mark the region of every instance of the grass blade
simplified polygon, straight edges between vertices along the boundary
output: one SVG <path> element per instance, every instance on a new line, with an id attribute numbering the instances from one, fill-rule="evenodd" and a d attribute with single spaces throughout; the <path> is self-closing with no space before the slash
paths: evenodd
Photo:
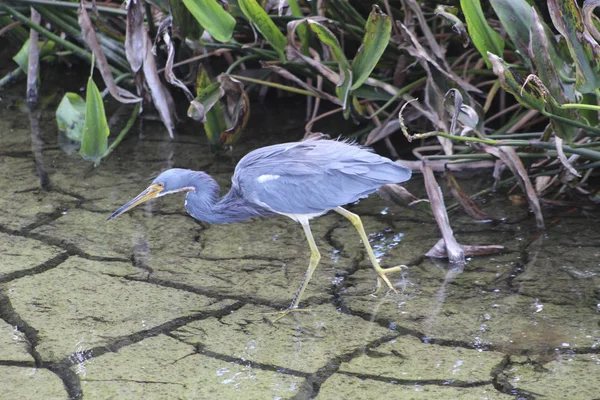
<path id="1" fill-rule="evenodd" d="M 84 159 L 92 161 L 97 165 L 102 157 L 104 156 L 107 150 L 107 139 L 110 132 L 101 95 L 93 79 L 91 74 L 87 82 L 86 96 L 86 114 L 83 132 L 82 143 L 80 153 Z"/>
<path id="2" fill-rule="evenodd" d="M 376 66 L 385 50 L 389 42 L 391 34 L 392 23 L 390 19 L 386 14 L 382 13 L 378 6 L 374 5 L 366 24 L 363 41 L 352 63 L 352 72 L 354 81 L 350 89 L 355 90 L 363 84 Z"/>
<path id="3" fill-rule="evenodd" d="M 553 22 L 556 28 L 566 41 L 572 58 L 576 67 L 576 88 L 583 93 L 591 93 L 600 87 L 600 63 L 597 62 L 600 58 L 600 47 L 585 27 L 580 10 L 575 0 L 548 0 L 548 8 Z"/>
<path id="4" fill-rule="evenodd" d="M 260 5 L 254 0 L 238 0 L 239 7 L 248 20 L 252 23 L 277 52 L 282 60 L 285 60 L 285 48 L 287 44 L 287 39 L 279 30 L 273 21 Z"/>
<path id="5" fill-rule="evenodd" d="M 224 92 L 219 82 L 212 83 L 205 69 L 202 69 L 198 74 L 196 82 L 197 99 L 203 107 L 204 117 L 205 122 L 203 122 L 205 133 L 208 139 L 211 150 L 214 152 L 220 149 L 220 135 L 226 128 L 226 122 L 223 115 L 221 106 L 217 97 L 223 96 Z M 200 118 L 199 110 L 195 110 Z M 191 109 L 191 105 L 188 111 L 188 116 Z M 208 104 L 214 100 L 212 105 Z"/>
<path id="6" fill-rule="evenodd" d="M 499 56 L 503 56 L 504 42 L 498 33 L 491 28 L 487 22 L 482 10 L 480 0 L 461 0 L 460 4 L 465 17 L 469 34 L 475 46 L 482 55 L 486 62 L 488 68 L 491 68 L 491 63 L 486 53 L 490 52 Z"/>
<path id="7" fill-rule="evenodd" d="M 307 21 L 311 30 L 318 36 L 322 43 L 329 48 L 333 56 L 339 65 L 339 79 L 336 85 L 336 92 L 339 99 L 341 100 L 343 109 L 346 110 L 348 107 L 347 101 L 352 83 L 352 71 L 349 63 L 342 50 L 338 40 L 329 29 L 315 20 L 309 18 Z"/>
<path id="8" fill-rule="evenodd" d="M 231 39 L 236 22 L 234 18 L 218 4 L 216 0 L 183 0 L 183 2 L 190 12 L 204 29 L 209 32 L 214 39 L 221 42 L 226 42 Z"/>

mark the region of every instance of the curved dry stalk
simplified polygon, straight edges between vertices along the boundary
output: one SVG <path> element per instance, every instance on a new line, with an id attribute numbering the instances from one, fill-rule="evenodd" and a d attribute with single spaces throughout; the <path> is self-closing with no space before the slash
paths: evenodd
<path id="1" fill-rule="evenodd" d="M 130 92 L 116 85 L 113 78 L 108 61 L 98 41 L 93 25 L 85 8 L 82 1 L 78 10 L 78 18 L 83 37 L 87 45 L 92 51 L 95 57 L 96 66 L 100 72 L 107 87 L 112 96 L 121 103 L 136 103 L 142 101 L 142 98 L 136 96 Z"/>

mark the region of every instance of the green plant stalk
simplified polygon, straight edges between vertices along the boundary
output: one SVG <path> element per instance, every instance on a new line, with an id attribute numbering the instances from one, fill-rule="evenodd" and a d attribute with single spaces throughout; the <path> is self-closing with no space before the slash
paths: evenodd
<path id="1" fill-rule="evenodd" d="M 600 128 L 593 127 L 586 124 L 556 115 L 546 111 L 540 111 L 543 115 L 560 121 L 577 127 L 585 129 L 590 136 L 600 136 Z"/>
<path id="2" fill-rule="evenodd" d="M 278 54 L 274 51 L 267 50 L 250 47 L 244 47 L 237 43 L 231 41 L 228 43 L 201 43 L 205 47 L 219 49 L 225 48 L 237 50 L 244 52 L 245 51 L 249 51 L 261 56 L 270 60 L 279 60 Z"/>
<path id="3" fill-rule="evenodd" d="M 38 4 L 50 6 L 55 7 L 64 7 L 77 9 L 80 5 L 79 2 L 58 1 L 50 0 L 19 0 L 23 3 Z M 101 12 L 127 16 L 127 11 L 119 8 L 108 7 L 104 6 L 96 6 L 96 9 Z M 92 5 L 90 4 L 85 6 L 88 10 L 92 9 Z"/>
<path id="4" fill-rule="evenodd" d="M 102 157 L 103 159 L 107 157 L 118 145 L 123 139 L 130 130 L 137 118 L 139 114 L 140 106 L 141 108 L 141 103 L 136 103 L 131 115 L 125 126 L 121 131 L 117 137 L 108 148 L 104 155 Z"/>
<path id="5" fill-rule="evenodd" d="M 570 104 L 564 104 L 560 106 L 561 108 L 566 109 L 578 109 L 585 110 L 600 111 L 600 106 L 589 104 L 574 104 L 568 103 Z"/>
<path id="6" fill-rule="evenodd" d="M 48 20 L 72 37 L 76 39 L 81 37 L 81 31 L 76 28 L 67 21 L 63 20 L 64 16 L 59 16 L 46 7 L 38 7 L 38 11 Z M 112 49 L 104 47 L 104 50 L 109 60 L 116 64 L 121 68 L 129 69 L 129 65 L 125 57 L 125 53 L 124 51 L 120 54 Z M 104 39 L 100 36 L 98 38 L 102 44 Z"/>
<path id="7" fill-rule="evenodd" d="M 430 133 L 410 135 L 411 139 L 421 139 L 433 136 L 439 136 L 458 141 L 474 143 L 481 143 L 496 146 L 527 147 L 529 146 L 543 148 L 549 150 L 556 150 L 555 144 L 536 140 L 502 140 L 484 139 L 472 137 L 466 137 L 451 135 L 444 132 L 428 132 Z M 565 153 L 572 154 L 577 154 L 585 158 L 600 161 L 600 152 L 583 148 L 574 148 L 567 145 L 563 145 L 562 148 Z"/>
<path id="8" fill-rule="evenodd" d="M 563 145 L 562 148 L 565 153 L 572 154 L 577 154 L 585 158 L 600 161 L 600 152 L 584 148 L 574 148 L 567 145 Z M 555 144 L 546 142 L 536 141 L 529 141 L 528 144 L 534 147 L 538 147 L 550 150 L 555 150 L 556 148 Z"/>
<path id="9" fill-rule="evenodd" d="M 543 134 L 543 132 L 529 132 L 531 133 L 511 134 L 501 134 L 487 135 L 486 138 L 493 139 L 501 139 L 499 140 L 508 139 L 518 139 L 535 138 L 533 139 L 540 138 Z"/>
<path id="10" fill-rule="evenodd" d="M 0 10 L 5 11 L 21 22 L 42 35 L 71 51 L 79 57 L 91 63 L 92 61 L 92 54 L 68 41 L 64 40 L 58 36 L 47 30 L 39 25 L 34 23 L 27 17 L 8 5 L 0 3 Z M 112 73 L 118 75 L 120 75 L 124 73 L 111 66 L 110 68 Z"/>
<path id="11" fill-rule="evenodd" d="M 17 79 L 19 77 L 24 74 L 24 71 L 19 67 L 16 68 L 16 69 L 10 72 L 0 79 L 0 88 L 4 87 L 5 85 L 13 80 Z"/>
<path id="12" fill-rule="evenodd" d="M 452 155 L 434 155 L 423 157 L 429 160 L 466 160 L 470 161 L 475 160 L 494 160 L 497 158 L 489 154 L 485 154 L 479 153 L 477 154 L 464 154 L 460 155 L 456 154 Z M 556 157 L 558 153 L 555 151 L 549 151 L 542 153 L 528 153 L 518 152 L 517 155 L 521 158 L 530 159 L 547 158 L 548 156 L 552 156 Z"/>
<path id="13" fill-rule="evenodd" d="M 309 91 L 285 85 L 283 85 L 267 81 L 236 75 L 229 75 L 233 78 L 240 80 L 271 87 L 307 96 L 318 97 L 318 95 Z"/>
<path id="14" fill-rule="evenodd" d="M 591 143 L 587 143 L 573 146 L 575 148 L 591 148 L 600 147 L 600 142 L 589 142 Z"/>
<path id="15" fill-rule="evenodd" d="M 259 55 L 255 54 L 252 54 L 241 57 L 232 63 L 227 69 L 225 73 L 227 74 L 231 74 L 231 72 L 241 64 L 247 61 L 254 59 L 259 59 L 260 57 Z"/>

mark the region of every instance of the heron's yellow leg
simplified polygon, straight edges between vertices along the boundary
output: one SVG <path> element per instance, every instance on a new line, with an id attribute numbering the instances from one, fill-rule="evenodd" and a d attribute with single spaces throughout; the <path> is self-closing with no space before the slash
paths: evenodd
<path id="1" fill-rule="evenodd" d="M 361 220 L 359 216 L 341 207 L 333 209 L 345 217 L 354 225 L 360 236 L 364 245 L 372 265 L 378 275 L 377 280 L 377 287 L 376 291 L 379 291 L 382 285 L 382 281 L 386 283 L 388 287 L 396 293 L 398 292 L 393 286 L 386 275 L 390 273 L 401 271 L 404 266 L 399 266 L 385 269 L 380 266 L 370 245 Z"/>
<path id="2" fill-rule="evenodd" d="M 291 312 L 298 311 L 306 312 L 311 310 L 298 309 L 299 304 L 307 286 L 319 262 L 321 257 L 309 225 L 307 221 L 305 222 L 301 222 L 305 234 L 311 251 L 309 266 L 305 274 L 302 282 L 296 293 L 292 303 L 289 308 L 283 311 L 276 313 L 278 316 L 271 322 L 275 322 L 284 317 Z"/>

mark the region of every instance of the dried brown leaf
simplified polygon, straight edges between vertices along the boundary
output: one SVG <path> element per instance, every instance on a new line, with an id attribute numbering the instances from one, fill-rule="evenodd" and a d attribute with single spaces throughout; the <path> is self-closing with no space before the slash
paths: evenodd
<path id="1" fill-rule="evenodd" d="M 463 251 L 465 256 L 486 256 L 490 255 L 499 254 L 505 251 L 505 247 L 500 245 L 459 245 Z M 441 239 L 424 255 L 428 257 L 439 258 L 448 258 L 447 254 L 444 239 Z"/>
<path id="2" fill-rule="evenodd" d="M 498 158 L 510 168 L 526 195 L 532 210 L 535 216 L 538 229 L 544 229 L 544 221 L 538 197 L 523 164 L 515 151 L 512 147 L 505 146 L 495 147 L 483 144 L 480 144 L 475 146 Z"/>
<path id="3" fill-rule="evenodd" d="M 82 34 L 85 41 L 88 46 L 92 51 L 95 57 L 96 66 L 100 72 L 107 87 L 112 96 L 121 103 L 133 103 L 140 102 L 142 99 L 136 96 L 130 92 L 116 85 L 113 78 L 108 61 L 98 41 L 98 39 L 92 23 L 87 12 L 83 2 L 81 2 L 78 11 L 78 18 L 79 24 L 82 30 Z"/>
<path id="4" fill-rule="evenodd" d="M 171 138 L 175 137 L 174 136 L 175 122 L 174 124 L 175 109 L 173 99 L 160 80 L 155 61 L 154 56 L 151 51 L 147 51 L 143 64 L 143 70 L 146 80 L 147 85 L 149 86 L 153 102 L 163 123 L 167 129 Z M 152 45 L 148 36 L 146 36 L 146 48 L 150 49 Z"/>
<path id="5" fill-rule="evenodd" d="M 444 174 L 445 179 L 448 186 L 452 195 L 457 201 L 468 215 L 477 220 L 490 220 L 490 217 L 486 213 L 479 209 L 476 205 L 471 199 L 462 189 L 457 181 L 451 171 L 446 170 Z"/>
<path id="6" fill-rule="evenodd" d="M 558 157 L 560 161 L 567 170 L 573 175 L 578 177 L 582 177 L 581 176 L 577 171 L 569 162 L 563 151 L 563 140 L 559 136 L 555 136 L 555 143 L 558 155 Z"/>
<path id="7" fill-rule="evenodd" d="M 262 66 L 272 70 L 283 77 L 295 83 L 301 87 L 313 93 L 317 96 L 338 105 L 342 105 L 341 101 L 336 97 L 329 94 L 303 81 L 296 76 L 280 66 L 270 65 L 263 63 Z"/>
<path id="8" fill-rule="evenodd" d="M 424 178 L 424 182 L 434 216 L 443 237 L 448 257 L 451 263 L 461 266 L 465 264 L 465 259 L 463 251 L 454 237 L 452 229 L 450 225 L 441 190 L 434 177 L 433 172 L 423 159 L 421 168 Z"/>
<path id="9" fill-rule="evenodd" d="M 378 191 L 379 195 L 385 200 L 401 206 L 408 206 L 427 215 L 432 216 L 431 208 L 427 200 L 419 199 L 402 186 L 397 184 L 388 184 L 381 187 Z"/>
<path id="10" fill-rule="evenodd" d="M 30 28 L 29 47 L 28 67 L 27 74 L 27 88 L 26 101 L 30 104 L 36 104 L 38 101 L 38 87 L 39 65 L 39 61 L 40 51 L 38 45 L 38 39 L 39 35 L 37 31 Z M 41 23 L 41 16 L 37 10 L 33 7 L 31 7 L 31 21 L 37 24 Z"/>
<path id="11" fill-rule="evenodd" d="M 304 23 L 308 20 L 306 19 L 290 21 L 287 26 L 288 32 L 288 43 L 286 46 L 286 56 L 289 61 L 300 60 L 305 62 L 317 70 L 321 74 L 331 82 L 337 85 L 342 81 L 340 75 L 320 62 L 320 61 L 304 55 L 299 48 L 295 39 L 295 31 L 300 24 Z M 310 19 L 317 22 L 326 20 L 327 19 L 316 17 Z"/>
<path id="12" fill-rule="evenodd" d="M 126 29 L 125 47 L 126 57 L 134 74 L 138 72 L 141 68 L 147 51 L 145 38 L 147 34 L 143 23 L 144 21 L 144 9 L 143 0 L 131 0 L 128 4 L 127 10 Z"/>
<path id="13" fill-rule="evenodd" d="M 173 70 L 174 58 L 175 52 L 175 48 L 173 44 L 170 36 L 167 29 L 164 29 L 162 33 L 162 37 L 168 49 L 168 55 L 164 73 L 165 78 L 169 83 L 182 89 L 190 103 L 194 98 L 194 97 L 186 85 L 177 78 Z"/>
<path id="14" fill-rule="evenodd" d="M 481 90 L 470 84 L 451 71 L 453 70 L 445 62 L 441 62 L 445 65 L 442 65 L 430 55 L 426 49 L 421 45 L 419 40 L 411 30 L 399 21 L 398 24 L 406 38 L 412 46 L 405 47 L 409 53 L 420 61 L 424 61 L 430 64 L 446 78 L 457 84 L 466 91 L 477 93 L 481 93 Z"/>
<path id="15" fill-rule="evenodd" d="M 244 86 L 242 82 L 226 74 L 220 74 L 217 78 L 225 95 L 227 114 L 230 121 L 230 127 L 221 133 L 220 139 L 222 144 L 226 146 L 231 146 L 237 141 L 248 121 L 250 114 L 250 102 L 248 96 L 244 90 Z"/>
<path id="16" fill-rule="evenodd" d="M 364 144 L 367 146 L 369 146 L 376 142 L 385 138 L 389 136 L 395 132 L 401 129 L 400 121 L 394 118 L 381 125 L 374 128 L 369 134 Z"/>

